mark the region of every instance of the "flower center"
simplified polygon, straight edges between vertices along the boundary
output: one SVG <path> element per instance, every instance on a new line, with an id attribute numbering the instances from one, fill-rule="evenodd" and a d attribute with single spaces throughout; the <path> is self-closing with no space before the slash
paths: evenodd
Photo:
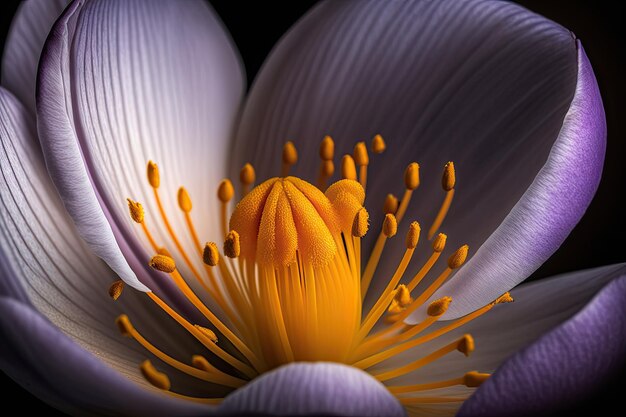
<path id="1" fill-rule="evenodd" d="M 348 364 L 364 370 L 383 383 L 405 405 L 459 402 L 469 395 L 450 397 L 436 390 L 457 385 L 475 388 L 490 375 L 473 371 L 465 372 L 452 379 L 416 385 L 394 384 L 394 379 L 411 373 L 456 350 L 468 357 L 474 349 L 474 339 L 468 334 L 427 352 L 421 345 L 435 340 L 492 309 L 497 304 L 513 301 L 508 293 L 471 314 L 453 321 L 437 323 L 453 301 L 451 297 L 444 297 L 424 306 L 435 292 L 467 259 L 469 247 L 465 245 L 451 252 L 442 273 L 425 280 L 445 249 L 447 236 L 439 232 L 453 199 L 455 190 L 455 170 L 452 161 L 445 165 L 442 178 L 443 202 L 428 232 L 430 255 L 424 265 L 408 274 L 409 265 L 420 240 L 421 227 L 415 220 L 407 227 L 404 255 L 389 279 L 382 292 L 373 295 L 370 309 L 363 307 L 387 241 L 395 236 L 407 212 L 412 195 L 420 184 L 418 163 L 409 163 L 404 175 L 405 192 L 400 200 L 389 193 L 383 204 L 385 217 L 369 258 L 362 259 L 361 241 L 369 229 L 369 215 L 364 206 L 369 157 L 365 142 L 357 143 L 353 155 L 344 155 L 341 162 L 342 179 L 327 186 L 334 173 L 334 142 L 328 135 L 320 145 L 321 162 L 316 186 L 288 174 L 299 157 L 294 144 L 288 141 L 283 148 L 282 177 L 268 179 L 252 189 L 256 177 L 254 168 L 247 163 L 240 173 L 241 197 L 228 222 L 228 212 L 236 191 L 229 180 L 222 181 L 217 192 L 221 205 L 220 227 L 225 238 L 222 253 L 215 242 L 201 243 L 191 217 L 192 201 L 185 187 L 178 190 L 178 204 L 187 224 L 187 232 L 196 246 L 191 254 L 185 250 L 172 226 L 160 198 L 160 179 L 157 164 L 148 162 L 148 178 L 162 222 L 170 237 L 166 247 L 156 242 L 147 225 L 141 204 L 128 199 L 131 218 L 140 225 L 155 254 L 149 262 L 151 267 L 168 275 L 180 292 L 206 318 L 204 324 L 192 323 L 154 293 L 147 293 L 151 300 L 183 327 L 211 353 L 211 360 L 196 354 L 189 364 L 168 355 L 141 335 L 125 314 L 116 320 L 122 334 L 132 338 L 165 363 L 192 377 L 234 389 L 260 374 L 284 364 L 299 361 L 330 361 Z M 221 399 L 192 397 L 171 393 L 168 376 L 157 370 L 149 360 L 139 367 L 148 381 L 173 395 L 196 401 L 215 403 Z M 423 305 L 426 310 L 425 318 L 415 324 L 406 324 L 405 320 Z M 389 360 L 411 349 L 416 355 L 400 364 L 389 365 Z M 378 155 L 385 150 L 385 141 L 377 134 L 372 143 L 372 151 Z M 122 293 L 123 283 L 117 280 L 109 289 L 114 300 Z M 182 261 L 192 276 L 183 276 L 175 264 Z M 193 278 L 205 294 L 198 294 L 191 288 L 189 278 Z M 208 295 L 216 311 L 201 300 Z M 428 391 L 439 395 L 421 395 Z"/>

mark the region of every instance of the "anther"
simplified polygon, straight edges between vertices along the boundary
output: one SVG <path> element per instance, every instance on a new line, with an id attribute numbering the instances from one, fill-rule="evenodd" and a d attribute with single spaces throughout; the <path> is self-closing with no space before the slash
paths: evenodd
<path id="1" fill-rule="evenodd" d="M 158 255 L 162 255 L 171 258 L 173 258 L 169 250 L 164 247 L 159 247 L 156 252 L 157 252 Z"/>
<path id="2" fill-rule="evenodd" d="M 459 341 L 457 345 L 457 350 L 462 353 L 467 357 L 473 352 L 475 347 L 474 342 L 474 340 L 472 336 L 468 334 L 465 334 Z"/>
<path id="3" fill-rule="evenodd" d="M 352 235 L 359 238 L 365 236 L 368 230 L 369 226 L 369 215 L 366 209 L 363 206 L 357 213 L 354 219 L 352 229 Z"/>
<path id="4" fill-rule="evenodd" d="M 514 302 L 514 300 L 512 296 L 511 296 L 509 292 L 506 292 L 506 293 L 499 297 L 495 300 L 495 304 L 509 303 Z"/>
<path id="5" fill-rule="evenodd" d="M 404 176 L 404 180 L 406 189 L 410 190 L 414 190 L 418 187 L 420 183 L 419 172 L 419 166 L 415 161 L 407 166 Z"/>
<path id="6" fill-rule="evenodd" d="M 433 247 L 433 251 L 435 252 L 439 252 L 439 253 L 443 251 L 445 247 L 447 239 L 447 235 L 444 234 L 440 232 L 434 240 L 432 245 Z"/>
<path id="7" fill-rule="evenodd" d="M 478 387 L 491 376 L 491 374 L 485 373 L 481 373 L 474 371 L 470 371 L 465 374 L 463 378 L 463 384 L 467 387 L 474 388 Z"/>
<path id="8" fill-rule="evenodd" d="M 178 191 L 178 203 L 179 207 L 183 212 L 188 213 L 191 211 L 192 207 L 192 203 L 189 195 L 187 191 L 184 187 L 180 187 Z"/>
<path id="9" fill-rule="evenodd" d="M 234 258 L 239 257 L 241 248 L 240 245 L 240 239 L 239 235 L 235 230 L 231 230 L 226 237 L 224 244 L 224 253 L 227 257 Z"/>
<path id="10" fill-rule="evenodd" d="M 217 246 L 214 242 L 206 242 L 203 252 L 203 259 L 204 263 L 210 266 L 216 266 L 219 261 L 219 252 Z"/>
<path id="11" fill-rule="evenodd" d="M 432 317 L 438 317 L 444 314 L 448 310 L 449 306 L 452 301 L 451 297 L 446 296 L 440 299 L 434 301 L 429 305 L 427 310 L 427 314 Z"/>
<path id="12" fill-rule="evenodd" d="M 376 134 L 378 135 L 375 135 L 372 141 L 372 151 L 376 154 L 380 154 L 384 152 L 386 148 L 386 144 L 383 138 L 380 134 Z"/>
<path id="13" fill-rule="evenodd" d="M 402 284 L 400 285 L 399 285 L 394 296 L 394 300 L 396 300 L 400 307 L 405 307 L 407 306 L 413 301 L 409 291 L 406 285 Z"/>
<path id="14" fill-rule="evenodd" d="M 218 343 L 218 338 L 216 334 L 212 330 L 205 327 L 199 325 L 195 325 L 196 330 L 197 329 L 210 340 L 214 343 Z"/>
<path id="15" fill-rule="evenodd" d="M 342 159 L 341 170 L 343 180 L 344 179 L 357 180 L 357 174 L 355 162 L 351 155 L 344 155 Z"/>
<path id="16" fill-rule="evenodd" d="M 171 257 L 163 255 L 154 255 L 150 261 L 149 264 L 152 268 L 162 272 L 168 273 L 172 273 L 176 268 L 175 261 Z"/>
<path id="17" fill-rule="evenodd" d="M 149 161 L 147 165 L 147 177 L 150 185 L 154 188 L 159 188 L 160 184 L 160 177 L 159 170 L 157 164 L 152 161 Z"/>
<path id="18" fill-rule="evenodd" d="M 170 381 L 166 374 L 158 371 L 156 369 L 149 360 L 145 360 L 140 366 L 140 370 L 145 379 L 149 382 L 154 386 L 163 390 L 168 391 L 171 386 Z"/>
<path id="19" fill-rule="evenodd" d="M 210 365 L 207 359 L 200 355 L 193 355 L 192 358 L 192 365 L 196 368 L 200 370 L 208 372 L 212 372 L 214 368 Z"/>
<path id="20" fill-rule="evenodd" d="M 108 292 L 109 296 L 114 300 L 118 299 L 122 293 L 124 288 L 124 281 L 120 280 L 117 280 L 110 285 Z"/>
<path id="21" fill-rule="evenodd" d="M 123 314 L 119 316 L 118 316 L 115 322 L 121 334 L 126 337 L 132 337 L 132 334 L 131 334 L 133 327 L 127 315 Z"/>
<path id="22" fill-rule="evenodd" d="M 442 180 L 442 186 L 445 191 L 451 191 L 455 186 L 455 172 L 454 163 L 450 161 L 445 165 Z"/>
<path id="23" fill-rule="evenodd" d="M 288 141 L 283 145 L 282 160 L 285 165 L 291 166 L 296 164 L 298 159 L 298 155 L 296 147 L 292 141 Z"/>
<path id="24" fill-rule="evenodd" d="M 387 194 L 383 207 L 383 212 L 386 214 L 396 214 L 396 213 L 398 209 L 399 201 L 397 197 L 396 197 L 392 194 Z"/>
<path id="25" fill-rule="evenodd" d="M 246 186 L 250 185 L 254 183 L 256 179 L 256 176 L 255 171 L 253 167 L 250 163 L 246 163 L 240 171 L 240 180 L 243 185 Z"/>
<path id="26" fill-rule="evenodd" d="M 353 155 L 354 153 L 354 160 L 357 166 L 365 166 L 369 164 L 369 158 L 365 142 L 359 142 L 355 145 Z"/>
<path id="27" fill-rule="evenodd" d="M 144 220 L 144 211 L 143 206 L 139 203 L 134 201 L 129 198 L 127 198 L 128 206 L 130 214 L 130 216 L 134 222 L 141 224 Z"/>
<path id="28" fill-rule="evenodd" d="M 396 217 L 392 214 L 386 214 L 383 224 L 383 234 L 388 238 L 390 238 L 394 236 L 397 232 L 397 222 Z"/>
<path id="29" fill-rule="evenodd" d="M 334 164 L 332 160 L 324 160 L 322 164 L 322 172 L 323 176 L 327 178 L 331 177 L 334 173 L 334 168 L 335 170 Z"/>
<path id="30" fill-rule="evenodd" d="M 223 203 L 227 203 L 233 198 L 234 194 L 234 189 L 232 183 L 229 179 L 225 179 L 220 182 L 218 189 L 218 196 L 219 200 Z"/>
<path id="31" fill-rule="evenodd" d="M 415 221 L 410 224 L 409 230 L 406 236 L 406 245 L 407 249 L 413 249 L 417 246 L 420 236 L 421 229 L 418 222 Z"/>
<path id="32" fill-rule="evenodd" d="M 326 135 L 321 143 L 319 153 L 321 159 L 325 161 L 333 160 L 334 154 L 334 142 L 331 136 Z"/>
<path id="33" fill-rule="evenodd" d="M 460 267 L 464 263 L 466 259 L 468 254 L 469 246 L 467 245 L 463 245 L 458 249 L 449 257 L 448 262 L 448 267 L 451 269 L 455 269 Z"/>

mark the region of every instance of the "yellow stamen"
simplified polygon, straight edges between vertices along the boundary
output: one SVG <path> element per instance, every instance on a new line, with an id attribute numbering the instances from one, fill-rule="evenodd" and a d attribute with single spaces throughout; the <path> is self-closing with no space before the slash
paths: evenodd
<path id="1" fill-rule="evenodd" d="M 192 209 L 192 203 L 189 195 L 187 191 L 184 187 L 180 187 L 178 191 L 178 196 L 177 194 L 179 208 L 185 213 L 189 213 Z"/>
<path id="2" fill-rule="evenodd" d="M 219 261 L 219 252 L 217 246 L 214 242 L 207 242 L 204 248 L 203 255 L 203 259 L 204 263 L 210 266 L 216 266 Z"/>
<path id="3" fill-rule="evenodd" d="M 140 365 L 140 370 L 145 379 L 149 382 L 154 386 L 168 392 L 171 386 L 170 381 L 167 375 L 161 372 L 157 371 L 155 367 L 152 364 L 150 360 L 146 360 Z"/>
<path id="4" fill-rule="evenodd" d="M 147 165 L 147 176 L 150 186 L 155 189 L 159 188 L 160 184 L 160 177 L 159 170 L 157 164 L 152 161 L 149 161 Z"/>
<path id="5" fill-rule="evenodd" d="M 175 261 L 171 257 L 163 255 L 156 255 L 151 258 L 149 265 L 155 269 L 162 272 L 169 273 L 173 272 L 176 268 Z"/>
<path id="6" fill-rule="evenodd" d="M 218 341 L 218 338 L 216 334 L 212 330 L 205 327 L 199 325 L 195 325 L 196 328 L 200 331 L 210 340 L 215 343 L 219 342 Z"/>
<path id="7" fill-rule="evenodd" d="M 367 180 L 367 167 L 369 164 L 369 157 L 365 143 L 366 142 L 358 142 L 354 148 L 354 160 L 356 165 L 359 166 L 359 181 L 364 189 L 366 188 Z"/>
<path id="8" fill-rule="evenodd" d="M 134 201 L 129 198 L 127 198 L 128 206 L 131 218 L 134 222 L 142 224 L 144 220 L 144 211 L 143 206 L 139 203 Z"/>
<path id="9" fill-rule="evenodd" d="M 474 388 L 479 386 L 491 376 L 487 373 L 480 373 L 475 371 L 471 371 L 460 377 L 443 381 L 420 384 L 400 386 L 390 386 L 386 388 L 394 394 L 403 394 L 449 387 L 457 385 L 463 385 Z"/>
<path id="10" fill-rule="evenodd" d="M 429 230 L 428 237 L 430 240 L 432 237 L 440 227 L 446 216 L 452 203 L 455 191 L 454 188 L 456 182 L 454 164 L 453 162 L 448 162 L 444 168 L 444 173 L 442 177 L 442 186 L 446 194 L 445 198 L 434 221 Z"/>
<path id="11" fill-rule="evenodd" d="M 420 183 L 419 170 L 419 165 L 414 162 L 407 166 L 404 175 L 405 188 L 405 192 L 399 206 L 397 211 L 396 216 L 399 222 L 402 220 L 407 210 L 413 191 L 418 188 Z"/>
<path id="12" fill-rule="evenodd" d="M 424 265 L 416 274 L 411 280 L 407 286 L 408 290 L 412 292 L 415 288 L 421 281 L 430 271 L 439 258 L 441 253 L 444 249 L 447 238 L 446 234 L 439 234 L 439 236 L 434 240 L 433 245 L 433 252 L 432 254 Z"/>
<path id="13" fill-rule="evenodd" d="M 226 236 L 228 228 L 228 204 L 234 196 L 234 189 L 232 183 L 229 179 L 225 179 L 220 182 L 218 189 L 218 198 L 221 202 L 220 207 L 220 223 L 222 235 Z"/>
<path id="14" fill-rule="evenodd" d="M 240 242 L 239 235 L 236 231 L 232 230 L 227 235 L 224 244 L 224 251 L 225 255 L 231 258 L 235 258 L 239 256 L 241 251 L 240 246 Z"/>
<path id="15" fill-rule="evenodd" d="M 353 180 L 356 181 L 357 179 L 357 174 L 355 162 L 352 156 L 348 155 L 344 155 L 342 159 L 341 168 L 341 174 L 343 179 Z"/>
<path id="16" fill-rule="evenodd" d="M 289 175 L 290 168 L 297 163 L 298 157 L 297 149 L 292 141 L 288 141 L 283 145 L 282 160 L 282 172 L 281 176 L 285 177 Z"/>
<path id="17" fill-rule="evenodd" d="M 381 154 L 385 151 L 386 147 L 386 144 L 383 138 L 380 134 L 376 134 L 378 135 L 375 135 L 372 141 L 372 151 L 376 154 Z"/>
<path id="18" fill-rule="evenodd" d="M 383 207 L 383 213 L 386 214 L 393 214 L 395 215 L 398 209 L 399 203 L 398 199 L 392 194 L 387 194 Z"/>
<path id="19" fill-rule="evenodd" d="M 242 185 L 242 197 L 246 195 L 250 190 L 251 185 L 256 181 L 256 174 L 254 168 L 250 163 L 246 163 L 240 171 L 240 181 Z"/>
<path id="20" fill-rule="evenodd" d="M 117 300 L 121 295 L 123 291 L 124 287 L 124 283 L 122 280 L 118 280 L 114 282 L 113 282 L 109 288 L 108 293 L 110 297 L 114 300 Z"/>
<path id="21" fill-rule="evenodd" d="M 404 375 L 435 361 L 443 356 L 456 350 L 465 354 L 465 356 L 469 356 L 469 354 L 473 349 L 473 338 L 469 335 L 465 334 L 462 338 L 447 345 L 430 354 L 425 357 L 395 369 L 387 371 L 377 371 L 370 373 L 380 381 L 384 381 Z"/>
<path id="22" fill-rule="evenodd" d="M 320 190 L 325 190 L 327 186 L 327 182 L 329 178 L 331 178 L 334 173 L 334 165 L 333 161 L 334 155 L 334 143 L 333 139 L 329 136 L 325 136 L 320 145 L 319 154 L 321 161 L 319 174 L 317 183 Z"/>
<path id="23" fill-rule="evenodd" d="M 472 371 L 465 374 L 463 378 L 463 384 L 468 387 L 478 387 L 490 377 L 491 375 L 487 373 L 481 373 L 474 371 Z"/>

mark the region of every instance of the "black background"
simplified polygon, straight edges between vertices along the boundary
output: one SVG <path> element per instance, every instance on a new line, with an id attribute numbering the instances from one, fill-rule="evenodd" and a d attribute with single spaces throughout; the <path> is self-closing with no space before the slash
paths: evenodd
<path id="1" fill-rule="evenodd" d="M 530 279 L 535 280 L 559 273 L 626 261 L 626 218 L 624 209 L 626 201 L 626 161 L 621 160 L 626 154 L 626 50 L 618 40 L 625 35 L 626 17 L 622 6 L 616 1 L 550 0 L 519 0 L 520 4 L 561 24 L 571 30 L 581 39 L 592 64 L 600 86 L 607 116 L 608 128 L 608 148 L 602 181 L 595 198 L 585 216 L 562 246 Z M 249 86 L 272 47 L 291 25 L 313 5 L 316 1 L 263 2 L 223 0 L 211 2 L 233 37 L 245 63 Z M 2 388 L 2 409 L 7 410 L 13 407 L 22 414 L 33 412 L 54 416 L 62 414 L 50 408 L 2 374 L 0 378 Z M 576 406 L 574 415 L 595 415 L 622 408 L 618 392 L 625 373 L 621 371 L 615 381 L 606 387 L 601 387 L 595 395 L 584 403 Z M 19 1 L 3 1 L 0 18 L 0 49 L 4 44 L 4 40 Z M 573 409 L 562 415 L 572 415 Z"/>

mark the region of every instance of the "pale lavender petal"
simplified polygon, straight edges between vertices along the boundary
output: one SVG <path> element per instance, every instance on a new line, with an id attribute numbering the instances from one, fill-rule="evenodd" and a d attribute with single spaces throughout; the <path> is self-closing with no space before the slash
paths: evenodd
<path id="1" fill-rule="evenodd" d="M 483 417 L 500 416 L 506 409 L 506 415 L 514 417 L 518 416 L 539 415 L 573 407 L 613 377 L 625 365 L 626 336 L 626 275 L 609 284 L 578 314 L 528 347 L 507 360 L 495 373 L 461 408 L 459 415 L 464 417 L 477 416 Z"/>
<path id="2" fill-rule="evenodd" d="M 388 144 L 386 155 L 370 157 L 367 205 L 372 216 L 372 239 L 380 224 L 380 206 L 388 191 L 400 196 L 403 191 L 402 175 L 406 165 L 414 160 L 420 163 L 422 181 L 407 214 L 407 220 L 418 220 L 426 230 L 436 215 L 444 195 L 439 181 L 446 161 L 454 161 L 458 172 L 455 201 L 440 231 L 447 233 L 449 252 L 467 242 L 473 255 L 513 209 L 545 164 L 558 137 L 575 92 L 578 67 L 576 40 L 568 30 L 511 2 L 493 1 L 441 1 L 388 2 L 366 1 L 323 2 L 298 22 L 274 49 L 255 82 L 245 108 L 233 153 L 232 176 L 248 160 L 257 165 L 260 178 L 278 173 L 281 143 L 293 139 L 300 151 L 300 160 L 293 171 L 315 181 L 319 164 L 317 156 L 319 143 L 326 133 L 336 139 L 336 165 L 342 152 L 350 152 L 356 140 L 367 140 L 381 132 Z M 523 249 L 533 254 L 528 267 L 502 279 L 503 284 L 490 286 L 503 293 L 540 264 L 575 224 L 593 192 L 598 177 L 602 152 L 601 111 L 593 110 L 598 122 L 597 136 L 581 142 L 594 150 L 579 172 L 564 183 L 561 191 L 582 190 L 570 212 L 559 224 L 543 222 L 556 230 L 547 230 Z M 379 276 L 391 276 L 404 250 L 402 238 L 389 242 Z M 485 300 L 461 297 L 452 311 L 459 315 Z M 509 256 L 487 259 L 482 254 L 475 262 L 494 269 L 511 260 Z M 424 241 L 408 271 L 415 272 L 430 253 Z"/>
<path id="3" fill-rule="evenodd" d="M 142 387 L 108 367 L 97 357 L 85 351 L 73 342 L 31 308 L 15 300 L 0 297 L 0 336 L 3 342 L 0 346 L 0 367 L 12 378 L 41 399 L 53 406 L 73 415 L 122 415 L 145 416 L 186 416 L 211 414 L 211 407 L 169 397 L 154 388 Z"/>
<path id="4" fill-rule="evenodd" d="M 222 413 L 241 415 L 308 416 L 330 415 L 367 417 L 372 416 L 390 417 L 406 415 L 400 404 L 382 384 L 368 374 L 356 368 L 336 363 L 319 362 L 317 363 L 293 363 L 264 374 L 226 398 L 218 410 Z"/>
<path id="5" fill-rule="evenodd" d="M 27 108 L 33 115 L 35 112 L 35 90 L 37 69 L 42 47 L 52 26 L 70 0 L 29 0 L 21 3 L 14 17 L 6 39 L 2 61 L 2 85 L 14 94 Z"/>
<path id="6" fill-rule="evenodd" d="M 604 159 L 606 143 L 606 121 L 599 89 L 589 61 L 582 47 L 578 42 L 579 66 L 576 92 L 564 121 L 562 128 L 546 162 L 531 185 L 501 224 L 463 268 L 456 274 L 452 280 L 433 295 L 433 299 L 446 295 L 456 300 L 444 318 L 456 318 L 486 304 L 525 279 L 556 251 L 585 212 L 594 195 L 600 181 Z"/>
<path id="7" fill-rule="evenodd" d="M 115 273 L 91 251 L 78 234 L 47 174 L 39 145 L 34 134 L 34 122 L 30 113 L 4 88 L 0 87 L 0 294 L 32 305 L 79 345 L 132 379 L 141 380 L 137 366 L 145 357 L 145 353 L 132 341 L 121 336 L 115 324 L 115 318 L 125 312 L 148 338 L 174 355 L 184 358 L 190 357 L 191 336 L 180 338 L 174 323 L 160 315 L 157 307 L 151 304 L 146 296 L 129 288 L 115 304 L 108 296 L 107 289 L 115 279 Z"/>
<path id="8" fill-rule="evenodd" d="M 126 203 L 127 196 L 140 201 L 146 210 L 146 222 L 160 245 L 167 246 L 176 255 L 161 220 L 145 174 L 147 161 L 151 159 L 159 164 L 161 171 L 161 195 L 172 223 L 188 253 L 196 252 L 175 198 L 179 185 L 186 185 L 194 202 L 195 211 L 192 215 L 203 240 L 217 237 L 215 189 L 224 172 L 229 139 L 243 92 L 243 76 L 237 54 L 228 35 L 205 1 L 104 1 L 74 2 L 56 23 L 44 48 L 39 72 L 37 106 L 39 131 L 48 168 L 67 209 L 87 242 L 122 278 L 139 289 L 146 290 L 135 278 L 134 272 L 147 284 L 147 261 L 153 252 L 140 228 L 130 220 Z"/>

